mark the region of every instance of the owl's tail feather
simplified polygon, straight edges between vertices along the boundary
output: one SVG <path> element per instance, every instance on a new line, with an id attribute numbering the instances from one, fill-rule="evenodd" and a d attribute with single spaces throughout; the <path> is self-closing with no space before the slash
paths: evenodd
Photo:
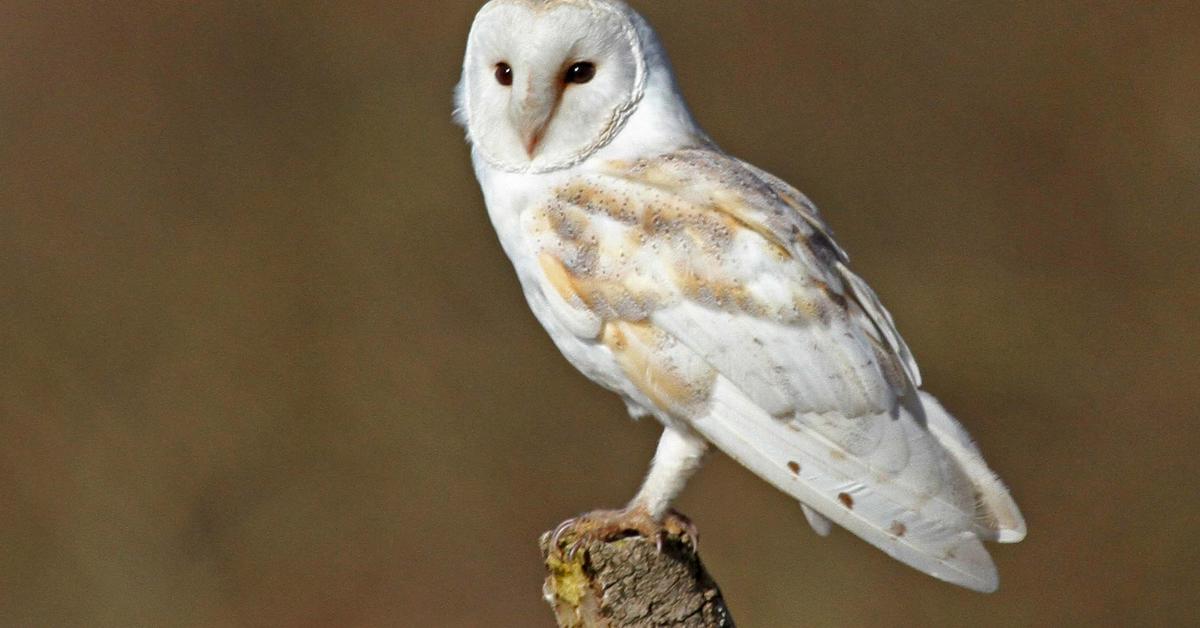
<path id="1" fill-rule="evenodd" d="M 990 470 L 977 447 L 961 424 L 945 410 L 938 400 L 928 393 L 919 391 L 926 415 L 928 429 L 967 474 L 974 487 L 978 502 L 976 516 L 977 532 L 986 540 L 1002 543 L 1017 543 L 1026 537 L 1026 524 L 1015 502 L 997 475 Z"/>
<path id="2" fill-rule="evenodd" d="M 710 410 L 692 421 L 692 426 L 707 439 L 751 471 L 825 518 L 833 521 L 902 562 L 935 577 L 980 592 L 993 592 L 998 586 L 998 573 L 981 539 L 1017 541 L 1025 529 L 1018 512 L 959 425 L 933 400 L 928 429 L 946 446 L 945 472 L 966 475 L 978 490 L 987 518 L 972 512 L 969 501 L 948 493 L 914 494 L 913 489 L 876 472 L 855 457 L 831 456 L 831 443 L 812 431 L 778 419 L 763 411 L 725 377 L 719 377 L 713 389 Z M 898 422 L 919 430 L 919 423 L 909 420 Z M 957 484 L 966 487 L 960 476 Z"/>

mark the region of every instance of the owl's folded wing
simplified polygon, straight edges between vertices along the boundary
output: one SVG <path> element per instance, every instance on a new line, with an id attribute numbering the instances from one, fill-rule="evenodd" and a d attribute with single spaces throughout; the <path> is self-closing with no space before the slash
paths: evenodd
<path id="1" fill-rule="evenodd" d="M 630 382 L 656 412 L 687 421 L 732 457 L 811 508 L 907 563 L 939 577 L 980 590 L 995 588 L 995 570 L 978 539 L 1008 540 L 1015 535 L 1020 513 L 978 455 L 967 457 L 930 427 L 916 366 L 887 313 L 866 284 L 846 268 L 846 255 L 836 246 L 811 204 L 778 180 L 713 151 L 695 149 L 635 163 L 610 164 L 610 171 L 577 178 L 557 189 L 554 196 L 523 217 L 527 234 L 535 240 L 548 297 L 582 335 L 607 346 Z"/>
<path id="2" fill-rule="evenodd" d="M 551 197 L 523 216 L 525 230 L 537 249 L 546 292 L 562 323 L 581 337 L 600 338 L 606 322 L 654 323 L 690 346 L 770 413 L 837 412 L 850 416 L 888 411 L 919 381 L 915 363 L 874 293 L 844 265 L 846 260 L 810 204 L 793 190 L 774 187 L 737 161 L 711 151 L 695 150 L 669 154 L 653 161 L 611 165 L 610 171 L 576 178 L 557 188 Z M 695 318 L 728 314 L 730 320 L 700 322 Z M 677 306 L 686 304 L 699 306 L 685 315 Z"/>
<path id="3" fill-rule="evenodd" d="M 870 286 L 848 268 L 849 257 L 834 240 L 831 231 L 822 219 L 816 206 L 803 194 L 781 179 L 739 159 L 739 164 L 755 175 L 812 230 L 805 238 L 810 246 L 830 249 L 834 254 L 825 256 L 847 284 L 849 296 L 855 300 L 868 320 L 876 338 L 885 341 L 902 364 L 913 385 L 919 388 L 922 383 L 920 371 L 905 342 L 896 329 L 892 316 L 879 300 Z"/>

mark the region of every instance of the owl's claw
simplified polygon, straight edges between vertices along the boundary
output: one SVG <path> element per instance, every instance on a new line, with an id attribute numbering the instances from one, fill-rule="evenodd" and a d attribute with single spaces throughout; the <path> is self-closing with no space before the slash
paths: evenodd
<path id="1" fill-rule="evenodd" d="M 691 520 L 675 510 L 669 511 L 661 521 L 655 521 L 644 508 L 634 507 L 621 510 L 602 510 L 590 512 L 565 521 L 558 525 L 552 533 L 550 547 L 563 555 L 568 562 L 573 561 L 578 551 L 590 542 L 609 542 L 635 535 L 655 539 L 657 551 L 661 553 L 666 542 L 674 537 L 690 547 L 693 554 L 698 548 L 698 531 Z M 563 543 L 568 543 L 564 550 Z"/>
<path id="2" fill-rule="evenodd" d="M 553 532 L 551 538 L 551 547 L 560 547 L 560 542 L 564 533 L 575 523 L 576 519 L 572 518 L 573 519 L 568 519 L 560 523 Z"/>
<path id="3" fill-rule="evenodd" d="M 690 546 L 693 553 L 698 553 L 699 543 L 699 534 L 698 529 L 692 520 L 685 515 L 674 509 L 670 509 L 666 515 L 663 522 L 664 532 L 669 532 L 675 536 L 686 541 Z M 664 537 L 660 537 L 659 544 L 659 550 L 661 553 L 661 545 Z"/>

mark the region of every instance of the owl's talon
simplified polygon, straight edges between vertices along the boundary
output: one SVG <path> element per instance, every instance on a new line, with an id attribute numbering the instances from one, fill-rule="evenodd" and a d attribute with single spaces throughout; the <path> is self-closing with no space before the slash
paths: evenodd
<path id="1" fill-rule="evenodd" d="M 581 549 L 585 548 L 589 541 L 610 542 L 636 534 L 648 540 L 653 539 L 658 552 L 662 553 L 667 543 L 674 537 L 695 552 L 698 545 L 698 535 L 695 525 L 685 516 L 673 510 L 668 512 L 662 521 L 655 521 L 644 508 L 635 507 L 627 509 L 590 512 L 560 523 L 551 534 L 550 547 L 568 562 L 573 562 Z"/>
<path id="2" fill-rule="evenodd" d="M 575 557 L 579 550 L 583 545 L 582 540 L 577 540 L 570 544 L 567 550 L 565 555 L 568 562 L 573 562 Z"/>
<path id="3" fill-rule="evenodd" d="M 559 548 L 562 535 L 576 522 L 575 517 L 564 521 L 559 524 L 552 533 L 550 546 L 553 548 Z"/>
<path id="4" fill-rule="evenodd" d="M 698 529 L 690 518 L 674 509 L 670 509 L 664 519 L 663 526 L 663 533 L 669 532 L 683 540 L 690 546 L 693 553 L 698 553 L 699 537 Z"/>

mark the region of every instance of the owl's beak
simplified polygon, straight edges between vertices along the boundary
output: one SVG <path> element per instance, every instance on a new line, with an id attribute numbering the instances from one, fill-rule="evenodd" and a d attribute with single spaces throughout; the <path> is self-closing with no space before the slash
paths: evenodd
<path id="1" fill-rule="evenodd" d="M 511 121 L 516 129 L 528 157 L 533 159 L 544 136 L 545 132 L 557 109 L 562 95 L 562 86 L 551 80 L 530 80 L 521 96 L 512 100 L 509 113 Z"/>

